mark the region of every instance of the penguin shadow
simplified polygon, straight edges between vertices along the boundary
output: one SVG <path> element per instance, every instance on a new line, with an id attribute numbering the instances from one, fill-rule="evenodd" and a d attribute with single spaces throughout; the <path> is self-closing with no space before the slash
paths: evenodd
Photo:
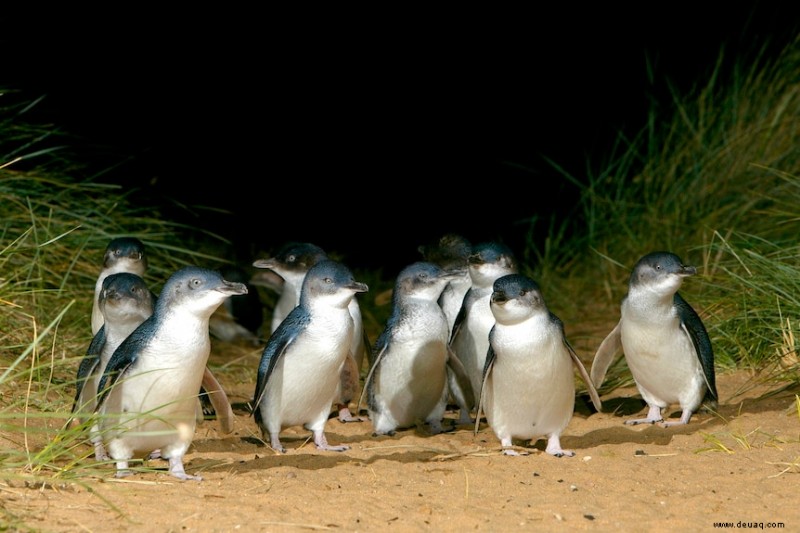
<path id="1" fill-rule="evenodd" d="M 603 401 L 603 418 L 596 418 L 597 421 L 612 425 L 589 431 L 581 435 L 562 435 L 561 442 L 564 447 L 577 450 L 608 444 L 612 445 L 627 443 L 664 446 L 669 445 L 675 435 L 690 435 L 700 431 L 709 431 L 728 422 L 718 412 L 713 412 L 703 409 L 693 415 L 688 425 L 665 427 L 656 424 L 648 424 L 626 425 L 625 421 L 639 416 L 644 417 L 647 412 L 647 404 L 638 396 L 613 398 Z M 664 414 L 664 421 L 676 421 L 680 419 L 681 411 L 677 409 Z M 546 443 L 537 443 L 538 448 Z"/>
<path id="2" fill-rule="evenodd" d="M 204 439 L 193 443 L 194 459 L 186 466 L 198 471 L 236 473 L 245 473 L 283 466 L 288 466 L 306 470 L 314 470 L 334 468 L 340 465 L 361 463 L 362 461 L 349 455 L 347 450 L 342 452 L 324 451 L 316 450 L 311 431 L 305 434 L 298 432 L 281 432 L 281 441 L 286 449 L 285 453 L 276 451 L 254 433 L 250 435 L 235 435 L 230 437 Z M 203 454 L 234 452 L 240 459 L 217 460 L 203 457 Z M 345 444 L 347 439 L 341 439 L 334 433 L 325 431 L 330 443 Z"/>

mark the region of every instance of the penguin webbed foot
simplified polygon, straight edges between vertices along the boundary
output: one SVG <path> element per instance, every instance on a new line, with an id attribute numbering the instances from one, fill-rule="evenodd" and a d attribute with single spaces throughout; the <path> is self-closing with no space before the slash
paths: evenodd
<path id="1" fill-rule="evenodd" d="M 546 447 L 545 452 L 556 457 L 573 457 L 576 455 L 574 451 L 561 449 L 560 441 L 560 437 L 557 435 L 553 435 L 548 439 L 548 443 Z"/>
<path id="2" fill-rule="evenodd" d="M 99 443 L 94 446 L 95 449 L 94 456 L 95 461 L 106 461 L 110 459 L 110 457 L 107 452 L 103 444 Z"/>
<path id="3" fill-rule="evenodd" d="M 115 473 L 115 478 L 119 479 L 133 475 L 133 471 L 129 470 L 129 466 L 127 461 L 116 461 L 116 467 L 117 469 Z"/>
<path id="4" fill-rule="evenodd" d="M 637 419 L 627 420 L 623 423 L 626 425 L 632 425 L 649 424 L 653 425 L 661 422 L 664 420 L 661 418 L 657 419 L 643 418 L 641 419 Z"/>
<path id="5" fill-rule="evenodd" d="M 354 416 L 346 405 L 340 405 L 338 411 L 338 418 L 339 422 L 343 423 L 354 422 L 362 422 L 366 420 L 362 417 Z"/>
<path id="6" fill-rule="evenodd" d="M 286 448 L 285 448 L 277 437 L 272 437 L 274 438 L 270 438 L 270 447 L 275 451 L 281 454 L 285 454 L 286 452 Z"/>
<path id="7" fill-rule="evenodd" d="M 350 449 L 350 447 L 346 445 L 341 445 L 335 446 L 329 445 L 325 436 L 324 432 L 316 430 L 314 432 L 314 440 L 316 448 L 320 450 L 342 452 Z"/>
<path id="8" fill-rule="evenodd" d="M 646 418 L 626 420 L 625 425 L 654 424 L 659 423 L 663 421 L 663 417 L 661 413 L 661 408 L 658 406 L 650 406 Z"/>
<path id="9" fill-rule="evenodd" d="M 688 410 L 683 410 L 680 420 L 674 421 L 676 420 L 668 421 L 662 421 L 658 424 L 662 427 L 670 427 L 683 425 L 687 425 L 694 411 Z"/>
<path id="10" fill-rule="evenodd" d="M 503 448 L 502 453 L 507 456 L 525 456 L 529 455 L 529 452 L 525 451 L 518 451 L 512 448 Z"/>
<path id="11" fill-rule="evenodd" d="M 174 477 L 181 480 L 185 481 L 187 480 L 202 481 L 202 477 L 190 475 L 185 472 L 181 457 L 169 457 L 169 473 Z"/>

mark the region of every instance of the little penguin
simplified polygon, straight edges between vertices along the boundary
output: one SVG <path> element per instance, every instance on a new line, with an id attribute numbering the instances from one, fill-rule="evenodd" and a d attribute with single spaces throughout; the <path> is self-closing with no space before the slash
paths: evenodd
<path id="1" fill-rule="evenodd" d="M 696 274 L 696 267 L 685 265 L 677 254 L 658 250 L 644 256 L 635 264 L 630 277 L 628 291 L 621 304 L 621 317 L 617 325 L 602 342 L 595 355 L 591 370 L 592 379 L 599 388 L 616 353 L 621 350 L 639 391 L 649 408 L 646 418 L 627 420 L 625 424 L 658 423 L 667 426 L 688 424 L 692 415 L 704 401 L 711 409 L 716 406 L 718 398 L 716 387 L 713 348 L 708 334 L 698 314 L 677 292 L 686 277 Z M 663 422 L 662 410 L 675 403 L 680 405 L 682 413 L 679 421 Z"/>
<path id="2" fill-rule="evenodd" d="M 142 241 L 134 237 L 119 237 L 111 240 L 107 246 L 104 254 L 103 265 L 95 284 L 94 296 L 91 320 L 92 335 L 96 335 L 103 323 L 103 316 L 99 306 L 99 298 L 104 279 L 111 274 L 122 272 L 128 272 L 143 277 L 148 265 Z"/>
<path id="3" fill-rule="evenodd" d="M 283 428 L 301 424 L 312 432 L 317 450 L 343 451 L 350 448 L 345 445 L 334 446 L 328 444 L 324 429 L 333 403 L 339 398 L 341 370 L 349 357 L 355 328 L 349 306 L 356 293 L 367 292 L 369 286 L 355 280 L 351 271 L 340 262 L 323 258 L 309 269 L 303 281 L 299 303 L 281 323 L 269 339 L 260 359 L 253 403 L 253 414 L 264 439 L 275 450 L 281 453 L 286 451 L 279 438 Z"/>
<path id="4" fill-rule="evenodd" d="M 100 429 L 106 449 L 117 466 L 117 477 L 129 476 L 128 463 L 138 454 L 159 450 L 160 456 L 168 460 L 170 475 L 182 480 L 201 480 L 201 476 L 191 476 L 184 471 L 183 458 L 193 439 L 197 422 L 196 407 L 210 352 L 209 317 L 227 297 L 246 293 L 247 289 L 244 284 L 227 281 L 216 271 L 189 265 L 178 270 L 167 280 L 156 302 L 153 314 L 126 337 L 112 355 L 99 382 L 98 412 Z M 216 391 L 205 388 L 213 396 Z"/>
<path id="5" fill-rule="evenodd" d="M 448 335 L 450 335 L 466 294 L 472 283 L 469 271 L 468 259 L 472 249 L 471 242 L 459 234 L 449 233 L 444 235 L 433 244 L 419 246 L 418 251 L 423 255 L 423 260 L 435 264 L 443 269 L 459 275 L 448 283 L 438 301 L 444 312 L 448 322 Z"/>
<path id="6" fill-rule="evenodd" d="M 469 272 L 472 283 L 464 298 L 461 308 L 454 324 L 450 345 L 456 356 L 461 362 L 469 378 L 476 400 L 482 384 L 485 362 L 489 345 L 488 334 L 495 322 L 490 306 L 490 300 L 494 281 L 505 275 L 518 273 L 518 265 L 513 253 L 506 245 L 496 242 L 484 242 L 474 246 L 468 258 Z M 462 413 L 461 418 L 466 419 L 470 414 Z"/>
<path id="7" fill-rule="evenodd" d="M 252 265 L 258 268 L 268 269 L 282 277 L 284 281 L 281 294 L 273 312 L 272 329 L 273 333 L 291 310 L 299 304 L 302 284 L 310 268 L 323 259 L 328 259 L 326 252 L 315 244 L 303 242 L 289 242 L 282 247 L 275 256 L 266 259 L 256 260 Z M 350 358 L 346 361 L 342 371 L 339 396 L 336 403 L 339 422 L 361 422 L 361 418 L 353 415 L 348 406 L 355 396 L 358 389 L 362 366 L 365 358 L 371 363 L 371 345 L 364 328 L 360 306 L 356 298 L 351 298 L 348 308 L 354 321 L 354 334 L 350 350 Z"/>
<path id="8" fill-rule="evenodd" d="M 154 297 L 142 278 L 138 275 L 126 272 L 120 272 L 104 277 L 98 301 L 98 307 L 102 315 L 103 323 L 91 342 L 86 354 L 80 363 L 77 373 L 77 388 L 72 410 L 73 419 L 81 423 L 85 422 L 95 411 L 99 380 L 114 351 L 129 334 L 153 313 Z M 90 431 L 90 439 L 94 446 L 96 460 L 107 460 L 108 456 L 106 452 L 97 426 L 93 425 Z"/>
<path id="9" fill-rule="evenodd" d="M 505 455 L 521 455 L 512 448 L 512 439 L 531 439 L 547 438 L 546 452 L 557 457 L 575 455 L 573 451 L 561 449 L 560 436 L 573 415 L 575 394 L 573 366 L 585 381 L 594 407 L 600 412 L 602 406 L 599 396 L 583 364 L 566 338 L 562 321 L 548 309 L 538 286 L 531 278 L 518 274 L 501 276 L 494 282 L 490 302 L 491 311 L 496 321 L 489 334 L 490 347 L 486 359 L 475 430 L 479 429 L 481 410 L 485 411 L 487 422 L 500 441 Z"/>
<path id="10" fill-rule="evenodd" d="M 93 335 L 97 335 L 103 323 L 103 315 L 99 308 L 99 299 L 104 279 L 112 274 L 126 272 L 143 277 L 148 265 L 144 244 L 139 239 L 132 237 L 120 237 L 111 240 L 107 246 L 104 256 L 103 266 L 96 282 L 92 316 Z M 203 386 L 197 408 L 198 423 L 203 420 L 205 414 L 215 413 L 218 421 L 223 432 L 227 434 L 233 431 L 233 425 L 234 415 L 227 396 L 216 378 L 210 369 L 206 368 L 203 379 Z M 213 335 L 214 314 L 208 323 Z M 153 303 L 158 298 L 151 290 L 151 296 Z M 102 338 L 96 342 L 105 342 Z M 97 387 L 92 387 L 95 393 Z M 206 407 L 211 411 L 206 413 Z M 83 382 L 79 379 L 79 385 Z"/>
<path id="11" fill-rule="evenodd" d="M 448 343 L 448 327 L 444 312 L 437 302 L 445 286 L 458 276 L 428 262 L 416 262 L 404 268 L 397 277 L 392 297 L 392 310 L 386 325 L 375 346 L 375 358 L 364 385 L 368 409 L 376 435 L 393 435 L 398 428 L 408 428 L 420 423 L 428 423 L 432 434 L 442 433 L 442 425 L 449 389 L 448 372 L 453 372 Z"/>

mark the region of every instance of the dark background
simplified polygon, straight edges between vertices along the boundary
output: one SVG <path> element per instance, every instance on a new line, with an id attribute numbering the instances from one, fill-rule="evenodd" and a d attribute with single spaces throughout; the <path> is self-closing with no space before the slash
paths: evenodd
<path id="1" fill-rule="evenodd" d="M 139 201 L 161 206 L 175 220 L 203 226 L 232 240 L 239 260 L 246 265 L 289 240 L 308 240 L 338 254 L 351 267 L 385 268 L 389 274 L 420 258 L 415 248 L 453 230 L 476 242 L 498 238 L 521 252 L 530 229 L 538 242 L 546 232 L 549 216 L 571 216 L 578 192 L 545 161 L 548 157 L 582 180 L 589 169 L 602 170 L 620 131 L 632 136 L 644 125 L 648 111 L 670 107 L 669 85 L 683 93 L 705 83 L 723 48 L 725 69 L 767 44 L 772 56 L 796 36 L 799 9 L 788 3 L 720 3 L 642 2 L 577 4 L 513 11 L 429 11 L 373 11 L 363 6 L 354 12 L 198 11 L 170 16 L 160 13 L 99 13 L 45 22 L 40 18 L 22 19 L 0 37 L 4 55 L 0 84 L 32 99 L 46 96 L 29 114 L 31 119 L 49 122 L 75 137 L 69 141 L 87 175 L 106 170 L 97 180 L 137 188 Z"/>

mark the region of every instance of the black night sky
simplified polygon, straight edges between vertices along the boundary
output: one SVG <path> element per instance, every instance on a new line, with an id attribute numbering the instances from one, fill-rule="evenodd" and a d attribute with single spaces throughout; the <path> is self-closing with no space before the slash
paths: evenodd
<path id="1" fill-rule="evenodd" d="M 30 117 L 52 123 L 75 135 L 73 151 L 95 170 L 116 166 L 101 179 L 140 188 L 145 196 L 230 210 L 230 216 L 201 210 L 201 219 L 188 220 L 234 239 L 244 264 L 250 252 L 271 250 L 287 240 L 306 240 L 342 254 L 348 266 L 399 268 L 420 258 L 415 247 L 453 230 L 476 242 L 497 238 L 520 250 L 530 217 L 568 214 L 577 192 L 544 161 L 547 156 L 581 178 L 589 167 L 600 170 L 620 130 L 632 136 L 641 128 L 653 101 L 669 104 L 668 81 L 682 92 L 704 83 L 725 44 L 727 65 L 767 41 L 773 51 L 783 48 L 796 35 L 799 9 L 786 3 L 708 3 L 642 2 L 626 4 L 609 3 L 491 12 L 370 11 L 292 14 L 271 11 L 207 12 L 172 17 L 147 13 L 55 25 L 22 24 L 0 36 L 5 51 L 0 86 L 21 91 L 32 99 L 46 95 Z"/>

